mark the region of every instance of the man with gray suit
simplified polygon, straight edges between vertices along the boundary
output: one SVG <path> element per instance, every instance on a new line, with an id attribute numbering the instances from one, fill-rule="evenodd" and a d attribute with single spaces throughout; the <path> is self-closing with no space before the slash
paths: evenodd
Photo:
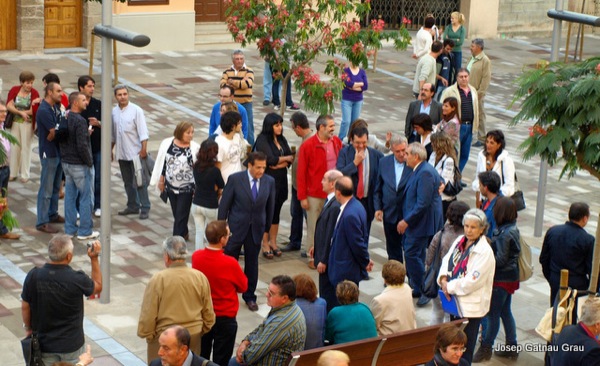
<path id="1" fill-rule="evenodd" d="M 242 246 L 244 247 L 245 259 L 244 272 L 248 279 L 248 289 L 242 296 L 248 307 L 252 311 L 258 311 L 255 292 L 258 279 L 258 259 L 261 247 L 261 243 L 264 233 L 269 231 L 272 222 L 275 200 L 275 183 L 273 178 L 264 174 L 266 169 L 266 155 L 261 152 L 253 152 L 248 155 L 248 170 L 230 175 L 227 183 L 224 188 L 218 211 L 218 220 L 227 220 L 232 234 L 229 243 L 225 249 L 226 254 L 238 259 Z"/>
<path id="2" fill-rule="evenodd" d="M 336 287 L 330 283 L 327 272 L 327 267 L 330 252 L 333 233 L 340 211 L 340 204 L 335 197 L 335 184 L 337 179 L 344 175 L 338 170 L 328 170 L 325 174 L 322 180 L 323 191 L 328 195 L 322 210 L 316 222 L 314 242 L 314 247 L 310 249 L 309 255 L 314 258 L 314 262 L 319 273 L 319 294 L 327 303 L 327 313 L 337 304 Z"/>
<path id="3" fill-rule="evenodd" d="M 417 115 L 423 113 L 427 114 L 431 117 L 433 126 L 439 123 L 442 117 L 442 104 L 439 102 L 433 99 L 436 90 L 434 85 L 430 83 L 424 83 L 420 91 L 419 99 L 410 103 L 405 122 L 405 137 L 410 140 L 410 136 L 415 133 L 411 124 L 412 118 Z"/>
<path id="4" fill-rule="evenodd" d="M 403 235 L 398 232 L 396 227 L 398 222 L 403 219 L 402 208 L 404 190 L 412 169 L 406 163 L 406 159 L 407 139 L 403 136 L 393 136 L 390 144 L 393 155 L 386 156 L 379 161 L 379 175 L 377 179 L 374 194 L 375 218 L 379 221 L 383 221 L 384 231 L 386 239 L 386 249 L 389 261 L 393 259 L 403 263 L 403 247 L 402 245 Z"/>

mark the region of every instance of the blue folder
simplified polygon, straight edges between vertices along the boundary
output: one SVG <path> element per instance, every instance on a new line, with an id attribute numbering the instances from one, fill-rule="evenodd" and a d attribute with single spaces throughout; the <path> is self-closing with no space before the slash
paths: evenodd
<path id="1" fill-rule="evenodd" d="M 441 301 L 442 307 L 445 313 L 447 313 L 456 317 L 463 318 L 462 313 L 460 309 L 460 306 L 456 297 L 456 296 L 452 295 L 450 300 L 447 299 L 445 294 L 444 294 L 443 290 L 439 290 L 439 297 Z"/>

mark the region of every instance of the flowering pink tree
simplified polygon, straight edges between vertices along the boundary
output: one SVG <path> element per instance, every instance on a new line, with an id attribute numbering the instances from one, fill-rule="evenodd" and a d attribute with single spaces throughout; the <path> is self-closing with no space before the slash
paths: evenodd
<path id="1" fill-rule="evenodd" d="M 345 77 L 343 73 L 344 64 L 335 58 L 338 54 L 355 65 L 368 68 L 369 60 L 382 46 L 383 40 L 392 40 L 396 49 L 405 50 L 410 40 L 410 36 L 405 28 L 392 32 L 384 31 L 385 23 L 381 20 L 373 20 L 367 29 L 362 29 L 358 20 L 364 18 L 370 9 L 370 1 L 334 0 L 225 0 L 228 5 L 227 14 L 227 22 L 228 28 L 235 40 L 245 46 L 249 44 L 256 43 L 261 56 L 270 62 L 275 78 L 282 79 L 281 101 L 285 101 L 287 81 L 292 77 L 306 109 L 321 113 L 331 113 L 334 109 L 334 101 L 340 99 Z M 312 62 L 320 56 L 328 55 L 324 75 L 317 74 L 311 67 Z M 281 103 L 281 116 L 285 111 L 285 103 Z"/>

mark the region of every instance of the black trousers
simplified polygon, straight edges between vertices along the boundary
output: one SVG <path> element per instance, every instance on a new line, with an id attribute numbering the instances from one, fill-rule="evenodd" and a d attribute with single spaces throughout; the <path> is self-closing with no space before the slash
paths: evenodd
<path id="1" fill-rule="evenodd" d="M 174 219 L 173 226 L 173 235 L 176 235 L 184 237 L 188 235 L 188 223 L 190 212 L 193 196 L 193 192 L 178 193 L 177 194 L 169 190 L 168 192 L 168 196 L 172 211 Z"/>
<path id="2" fill-rule="evenodd" d="M 215 323 L 209 332 L 202 336 L 201 343 L 201 351 L 200 356 L 211 360 L 219 365 L 227 365 L 233 354 L 238 325 L 235 317 L 216 317 L 216 321 Z"/>
<path id="3" fill-rule="evenodd" d="M 245 302 L 254 301 L 255 303 L 257 298 L 255 292 L 257 286 L 258 276 L 258 259 L 261 248 L 261 243 L 254 243 L 252 232 L 252 226 L 250 226 L 243 242 L 237 243 L 230 240 L 225 249 L 224 253 L 233 257 L 238 261 L 242 246 L 244 249 L 244 272 L 248 280 L 248 289 L 242 296 Z"/>
<path id="4" fill-rule="evenodd" d="M 384 222 L 383 224 L 386 241 L 386 249 L 388 256 L 388 260 L 396 260 L 404 264 L 403 255 L 404 257 L 403 242 L 403 235 L 397 232 L 397 224 Z"/>

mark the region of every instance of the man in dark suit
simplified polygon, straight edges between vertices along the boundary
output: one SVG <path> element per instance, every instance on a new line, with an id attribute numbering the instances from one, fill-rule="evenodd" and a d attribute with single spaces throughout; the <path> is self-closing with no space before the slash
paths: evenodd
<path id="1" fill-rule="evenodd" d="M 575 202 L 570 207 L 568 215 L 569 221 L 562 225 L 556 225 L 549 229 L 545 235 L 539 259 L 543 273 L 551 288 L 550 301 L 551 306 L 559 290 L 560 280 L 560 270 L 565 269 L 569 270 L 568 286 L 578 290 L 588 290 L 592 271 L 592 262 L 595 238 L 583 229 L 587 225 L 590 215 L 589 205 L 583 202 Z"/>
<path id="2" fill-rule="evenodd" d="M 344 175 L 338 170 L 328 170 L 322 179 L 323 191 L 328 195 L 325 204 L 317 220 L 316 225 L 314 242 L 314 246 L 309 254 L 313 257 L 316 268 L 319 273 L 319 293 L 322 298 L 326 300 L 328 313 L 337 303 L 336 288 L 329 281 L 327 272 L 327 268 L 330 252 L 333 233 L 336 225 L 340 210 L 340 204 L 335 198 L 335 184 L 337 179 Z"/>
<path id="3" fill-rule="evenodd" d="M 360 127 L 350 131 L 349 137 L 352 144 L 343 148 L 339 154 L 336 167 L 346 176 L 351 177 L 354 188 L 354 194 L 366 210 L 367 228 L 367 236 L 370 231 L 372 221 L 375 213 L 374 202 L 374 193 L 377 179 L 379 172 L 379 162 L 383 155 L 382 153 L 368 146 L 368 128 Z"/>
<path id="4" fill-rule="evenodd" d="M 442 115 L 442 104 L 439 102 L 433 99 L 436 88 L 430 83 L 424 83 L 420 92 L 419 100 L 414 101 L 409 104 L 409 108 L 405 120 L 405 135 L 409 141 L 412 134 L 416 135 L 411 124 L 412 118 L 417 115 L 423 113 L 427 114 L 431 117 L 433 126 L 437 124 L 441 121 Z"/>
<path id="5" fill-rule="evenodd" d="M 159 340 L 160 348 L 158 352 L 158 358 L 150 362 L 149 366 L 160 366 L 164 365 L 177 366 L 183 366 L 189 357 L 190 359 L 190 366 L 218 366 L 213 362 L 209 361 L 195 354 L 189 350 L 191 336 L 187 329 L 179 325 L 175 325 L 168 328 L 160 335 Z"/>
<path id="6" fill-rule="evenodd" d="M 363 206 L 353 195 L 353 191 L 352 180 L 345 176 L 338 179 L 335 184 L 335 197 L 341 206 L 336 226 L 334 230 L 327 270 L 330 283 L 335 288 L 340 281 L 347 280 L 352 281 L 358 285 L 361 280 L 367 278 L 367 272 L 372 269 L 373 263 L 370 259 L 368 249 L 368 228 L 365 210 Z"/>
<path id="7" fill-rule="evenodd" d="M 224 188 L 218 211 L 218 220 L 227 220 L 232 234 L 228 245 L 225 249 L 225 254 L 238 258 L 243 245 L 245 256 L 245 266 L 244 271 L 248 279 L 248 289 L 242 296 L 248 307 L 252 311 L 258 311 L 255 292 L 258 279 L 258 258 L 264 233 L 269 231 L 273 217 L 275 198 L 275 183 L 273 178 L 265 174 L 266 164 L 266 155 L 261 152 L 253 152 L 248 155 L 248 170 L 230 175 L 227 183 Z"/>
<path id="8" fill-rule="evenodd" d="M 398 222 L 403 219 L 402 210 L 402 203 L 404 196 L 404 190 L 412 169 L 406 165 L 406 151 L 408 143 L 404 136 L 394 136 L 390 142 L 390 145 L 393 155 L 386 156 L 380 160 L 379 167 L 379 173 L 374 194 L 375 218 L 379 221 L 383 221 L 384 231 L 386 239 L 386 249 L 389 261 L 393 259 L 403 263 L 403 248 L 402 244 L 403 236 L 398 232 L 396 227 Z"/>
<path id="9" fill-rule="evenodd" d="M 425 306 L 431 299 L 420 295 L 425 271 L 424 263 L 427 247 L 435 233 L 443 227 L 442 216 L 442 204 L 439 190 L 442 180 L 434 167 L 426 162 L 426 149 L 419 143 L 410 143 L 407 150 L 407 165 L 411 167 L 413 171 L 405 187 L 403 206 L 403 218 L 397 225 L 398 232 L 404 235 L 404 250 L 409 281 L 413 291 L 413 297 L 418 298 L 417 306 Z"/>

